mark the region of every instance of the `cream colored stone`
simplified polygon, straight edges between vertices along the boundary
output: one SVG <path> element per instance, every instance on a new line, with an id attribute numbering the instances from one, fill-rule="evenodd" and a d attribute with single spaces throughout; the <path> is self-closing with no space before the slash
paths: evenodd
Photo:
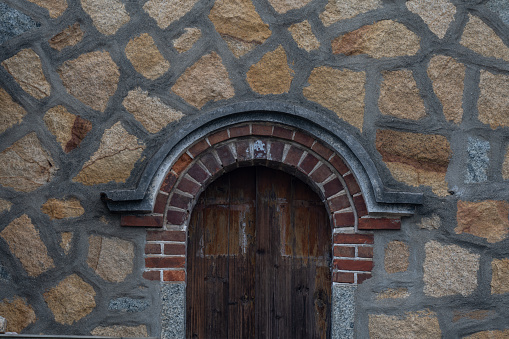
<path id="1" fill-rule="evenodd" d="M 479 202 L 469 202 L 461 200 L 457 202 L 457 226 L 455 229 L 456 234 L 468 233 L 480 237 L 485 238 L 488 242 L 493 243 L 504 240 L 509 232 L 509 203 L 505 201 L 486 200 Z"/>
<path id="2" fill-rule="evenodd" d="M 139 159 L 145 147 L 143 143 L 133 135 L 131 135 L 125 130 L 119 121 L 109 129 L 107 129 L 103 135 L 99 148 L 85 164 L 82 169 L 73 180 L 88 185 L 95 185 L 112 181 L 119 182 L 124 182 L 128 179 L 135 164 Z"/>
<path id="3" fill-rule="evenodd" d="M 509 49 L 497 34 L 478 17 L 469 14 L 469 20 L 464 29 L 460 43 L 464 46 L 471 49 L 475 52 L 487 57 L 492 57 L 509 61 Z"/>
<path id="4" fill-rule="evenodd" d="M 407 288 L 400 288 L 394 289 L 390 288 L 376 295 L 376 299 L 377 301 L 389 299 L 401 299 L 408 298 L 410 295 Z"/>
<path id="5" fill-rule="evenodd" d="M 0 88 L 0 133 L 2 133 L 13 126 L 21 122 L 26 114 L 26 111 L 20 105 L 13 101 L 10 95 L 2 88 Z"/>
<path id="6" fill-rule="evenodd" d="M 408 70 L 401 70 L 397 71 L 386 71 L 382 73 L 384 79 L 381 85 L 379 101 L 378 102 L 380 111 L 385 115 L 389 115 L 403 119 L 418 120 L 426 116 L 426 112 L 424 103 L 419 93 L 419 90 L 413 76 L 412 71 Z"/>
<path id="7" fill-rule="evenodd" d="M 385 269 L 387 273 L 392 273 L 403 272 L 408 269 L 409 261 L 409 250 L 408 246 L 404 242 L 398 241 L 390 241 L 385 248 L 385 257 L 384 259 Z"/>
<path id="8" fill-rule="evenodd" d="M 55 199 L 50 199 L 45 203 L 41 206 L 41 211 L 49 216 L 51 220 L 56 219 L 75 218 L 84 214 L 85 211 L 80 202 L 77 198 L 72 198 L 68 199 L 61 199 L 63 200 Z"/>
<path id="9" fill-rule="evenodd" d="M 27 135 L 0 153 L 0 181 L 0 185 L 12 188 L 17 191 L 28 192 L 32 191 L 46 184 L 52 180 L 58 169 L 55 164 L 51 156 L 43 149 L 35 132 Z"/>
<path id="10" fill-rule="evenodd" d="M 509 329 L 505 329 L 507 330 L 502 330 L 486 331 L 478 332 L 472 335 L 463 338 L 466 339 L 505 339 L 509 338 Z"/>
<path id="11" fill-rule="evenodd" d="M 483 124 L 489 124 L 492 129 L 509 126 L 509 94 L 509 76 L 502 74 L 494 74 L 485 70 L 481 70 L 480 84 L 479 82 L 480 93 L 477 105 L 478 105 L 479 119 Z"/>
<path id="12" fill-rule="evenodd" d="M 420 38 L 403 24 L 390 20 L 383 20 L 370 25 L 364 26 L 356 30 L 338 37 L 332 41 L 332 50 L 334 54 L 344 54 L 348 56 L 355 55 L 366 54 L 374 58 L 381 59 L 379 58 L 415 55 L 420 48 Z"/>
<path id="13" fill-rule="evenodd" d="M 320 43 L 317 39 L 312 30 L 311 26 L 307 20 L 294 24 L 289 27 L 289 30 L 293 38 L 296 42 L 299 47 L 300 48 L 304 49 L 308 52 L 318 49 L 320 47 Z"/>
<path id="14" fill-rule="evenodd" d="M 11 207 L 12 207 L 12 203 L 6 200 L 2 199 L 0 199 L 0 213 L 1 213 L 5 211 L 10 211 Z"/>
<path id="15" fill-rule="evenodd" d="M 282 14 L 295 9 L 299 9 L 305 6 L 313 0 L 269 0 L 270 3 L 275 10 L 280 14 Z"/>
<path id="16" fill-rule="evenodd" d="M 435 241 L 431 241 L 425 244 L 426 255 L 423 270 L 424 292 L 427 296 L 436 297 L 441 297 L 459 294 L 467 296 L 473 293 L 477 287 L 477 273 L 479 269 L 480 254 L 472 253 L 465 249 L 456 245 L 445 245 Z"/>
<path id="17" fill-rule="evenodd" d="M 381 7 L 383 3 L 379 0 L 329 0 L 328 4 L 325 6 L 325 10 L 320 14 L 320 18 L 325 26 L 329 26 L 338 21 L 352 18 L 358 15 Z"/>
<path id="18" fill-rule="evenodd" d="M 370 338 L 385 339 L 406 339 L 410 338 L 429 339 L 434 339 L 441 338 L 442 335 L 437 317 L 435 313 L 428 310 L 421 310 L 423 311 L 412 312 L 408 312 L 403 316 L 398 316 L 381 314 L 377 315 L 371 314 L 369 316 L 369 332 Z"/>
<path id="19" fill-rule="evenodd" d="M 140 73 L 147 78 L 154 80 L 163 75 L 170 68 L 170 63 L 166 60 L 164 58 L 158 49 L 152 37 L 149 34 L 145 33 L 130 40 L 127 45 L 125 51 L 126 56 L 130 60 L 136 71 Z"/>
<path id="20" fill-rule="evenodd" d="M 67 47 L 74 46 L 82 40 L 84 33 L 81 29 L 80 25 L 78 22 L 70 26 L 69 26 L 61 32 L 52 37 L 49 41 L 50 46 L 54 49 L 60 51 Z"/>
<path id="21" fill-rule="evenodd" d="M 51 90 L 51 86 L 46 80 L 45 76 L 42 69 L 42 65 L 39 57 L 32 49 L 23 49 L 15 55 L 8 59 L 3 61 L 2 65 L 13 77 L 23 90 L 37 99 L 41 99 L 50 95 Z"/>
<path id="22" fill-rule="evenodd" d="M 105 110 L 110 97 L 115 93 L 120 75 L 118 67 L 107 52 L 96 51 L 80 55 L 78 58 L 64 62 L 58 70 L 63 83 L 69 93 L 74 96 L 82 102 L 96 110 L 101 111 Z"/>
<path id="23" fill-rule="evenodd" d="M 48 256 L 48 252 L 46 246 L 41 239 L 39 235 L 39 231 L 35 229 L 30 218 L 25 214 L 14 220 L 0 232 L 0 235 L 7 243 L 11 252 L 19 259 L 23 267 L 31 277 L 35 277 L 50 269 L 55 267 L 52 258 Z"/>
<path id="24" fill-rule="evenodd" d="M 113 325 L 115 326 L 103 327 L 97 327 L 90 333 L 95 336 L 126 337 L 147 337 L 148 335 L 146 325 L 131 326 Z"/>
<path id="25" fill-rule="evenodd" d="M 71 232 L 62 232 L 61 235 L 60 247 L 64 250 L 64 254 L 69 254 L 71 248 L 73 236 L 73 233 Z"/>
<path id="26" fill-rule="evenodd" d="M 134 246 L 132 242 L 116 238 L 112 238 L 93 235 L 89 237 L 89 251 L 87 260 L 87 264 L 103 279 L 110 282 L 119 282 L 124 281 L 127 276 L 133 271 Z"/>
<path id="27" fill-rule="evenodd" d="M 463 111 L 462 106 L 464 86 L 465 72 L 466 68 L 464 64 L 458 62 L 454 59 L 447 56 L 439 55 L 433 57 L 430 61 L 427 72 L 433 84 L 433 88 L 443 107 L 443 111 L 447 120 L 459 124 L 462 120 Z"/>
<path id="28" fill-rule="evenodd" d="M 70 325 L 88 315 L 95 308 L 96 304 L 94 299 L 96 294 L 93 287 L 87 283 L 80 277 L 76 274 L 72 274 L 63 280 L 55 287 L 43 294 L 45 300 L 58 323 L 66 325 Z"/>
<path id="29" fill-rule="evenodd" d="M 256 92 L 263 95 L 272 94 L 279 94 L 286 93 L 290 90 L 290 86 L 293 78 L 293 72 L 288 65 L 287 57 L 285 51 L 281 45 L 278 48 L 271 52 L 266 53 L 259 62 L 251 66 L 246 75 L 247 80 L 252 89 Z"/>
<path id="30" fill-rule="evenodd" d="M 325 66 L 314 68 L 308 79 L 309 86 L 303 89 L 304 96 L 309 100 L 316 102 L 325 107 L 335 112 L 339 118 L 343 119 L 348 123 L 362 130 L 364 115 L 364 107 L 365 85 L 366 77 L 364 72 L 360 72 L 352 71 L 347 69 L 343 70 L 336 69 Z"/>
<path id="31" fill-rule="evenodd" d="M 509 146 L 506 146 L 506 150 L 503 163 L 502 166 L 502 176 L 504 180 L 508 180 L 509 178 Z"/>
<path id="32" fill-rule="evenodd" d="M 412 12 L 420 16 L 432 32 L 442 39 L 445 35 L 450 24 L 454 18 L 456 11 L 455 6 L 447 0 L 411 0 L 406 2 L 407 8 Z"/>
<path id="33" fill-rule="evenodd" d="M 185 100 L 190 104 L 199 109 L 209 101 L 217 101 L 232 98 L 235 94 L 234 90 L 231 83 L 228 72 L 223 64 L 220 56 L 217 53 L 213 52 L 200 58 L 193 66 L 189 67 L 177 81 L 171 90 Z"/>
<path id="34" fill-rule="evenodd" d="M 441 226 L 442 222 L 440 218 L 437 214 L 432 214 L 431 217 L 427 218 L 422 218 L 422 219 L 418 226 L 422 229 L 432 230 L 439 229 Z"/>
<path id="35" fill-rule="evenodd" d="M 83 119 L 68 112 L 65 107 L 60 105 L 51 108 L 46 113 L 43 119 L 50 132 L 55 136 L 57 140 L 61 145 L 63 150 L 67 153 L 79 146 L 80 143 L 92 128 L 92 124 L 87 120 Z"/>
<path id="36" fill-rule="evenodd" d="M 184 33 L 176 39 L 173 41 L 173 45 L 176 50 L 180 53 L 186 52 L 191 49 L 196 42 L 200 39 L 202 35 L 201 30 L 195 27 L 191 27 L 193 28 L 186 28 Z"/>
<path id="37" fill-rule="evenodd" d="M 33 3 L 34 3 L 39 6 L 47 9 L 51 18 L 56 18 L 60 16 L 67 8 L 67 4 L 66 0 L 28 0 Z"/>
<path id="38" fill-rule="evenodd" d="M 118 0 L 81 0 L 81 4 L 84 10 L 92 19 L 94 25 L 100 33 L 107 35 L 112 35 L 116 33 L 118 29 L 128 22 L 129 22 L 130 18 L 127 12 L 126 12 L 124 4 Z"/>
<path id="39" fill-rule="evenodd" d="M 151 133 L 156 133 L 169 124 L 169 123 L 180 120 L 184 115 L 180 112 L 166 105 L 157 97 L 153 97 L 149 96 L 147 91 L 143 91 L 140 87 L 134 90 L 129 92 L 122 105 Z"/>
<path id="40" fill-rule="evenodd" d="M 198 0 L 148 0 L 143 7 L 143 8 L 157 23 L 160 28 L 163 29 L 167 28 L 171 23 L 178 20 L 191 10 Z"/>
<path id="41" fill-rule="evenodd" d="M 29 325 L 33 323 L 37 320 L 35 313 L 31 306 L 27 303 L 25 299 L 15 295 L 12 299 L 3 299 L 0 303 L 0 315 L 6 319 L 6 331 L 19 333 L 25 329 Z"/>
<path id="42" fill-rule="evenodd" d="M 491 292 L 493 294 L 500 294 L 509 293 L 509 259 L 493 259 L 492 264 L 492 271 Z"/>

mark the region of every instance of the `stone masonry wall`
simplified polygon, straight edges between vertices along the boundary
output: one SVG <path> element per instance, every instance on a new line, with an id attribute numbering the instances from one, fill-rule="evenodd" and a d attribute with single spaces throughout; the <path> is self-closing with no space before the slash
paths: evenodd
<path id="1" fill-rule="evenodd" d="M 35 334 L 56 334 L 177 337 L 184 320 L 181 312 L 183 285 L 147 279 L 145 251 L 162 251 L 161 244 L 147 236 L 146 228 L 121 226 L 120 215 L 111 213 L 101 199 L 101 191 L 135 188 L 146 165 L 163 144 L 184 127 L 191 126 L 213 110 L 235 103 L 265 101 L 288 103 L 314 112 L 317 120 L 332 121 L 353 136 L 368 152 L 388 189 L 424 193 L 424 201 L 413 216 L 401 218 L 400 230 L 376 230 L 367 255 L 372 275 L 335 277 L 333 334 L 342 338 L 505 338 L 509 333 L 509 181 L 509 5 L 503 0 L 179 0 L 1 0 L 0 5 L 0 315 L 7 319 L 7 331 Z M 337 247 L 337 258 L 360 256 L 361 245 Z M 181 274 L 171 281 L 185 280 Z"/>

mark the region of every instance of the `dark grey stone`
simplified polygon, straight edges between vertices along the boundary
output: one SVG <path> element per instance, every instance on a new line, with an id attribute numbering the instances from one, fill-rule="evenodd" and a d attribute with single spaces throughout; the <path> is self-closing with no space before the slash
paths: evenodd
<path id="1" fill-rule="evenodd" d="M 149 302 L 145 300 L 141 299 L 135 299 L 127 297 L 123 297 L 119 298 L 110 300 L 108 308 L 110 310 L 129 312 L 129 313 L 136 312 L 141 312 L 149 307 Z"/>
<path id="2" fill-rule="evenodd" d="M 8 6 L 7 4 L 0 2 L 0 45 L 6 41 L 16 36 L 28 31 L 41 25 L 37 22 L 30 17 L 19 11 Z"/>
<path id="3" fill-rule="evenodd" d="M 11 278 L 9 273 L 5 267 L 1 265 L 0 266 L 0 279 L 5 280 L 10 280 Z"/>
<path id="4" fill-rule="evenodd" d="M 185 338 L 185 283 L 168 283 L 162 285 L 161 292 L 162 309 L 161 316 L 161 323 L 162 327 L 161 336 L 162 339 L 179 338 Z"/>
<path id="5" fill-rule="evenodd" d="M 489 142 L 478 138 L 473 138 L 469 137 L 468 142 L 467 150 L 468 154 L 467 171 L 465 181 L 465 183 L 478 183 L 487 181 L 487 172 L 489 164 L 489 158 L 488 153 L 490 149 L 490 145 Z"/>
<path id="6" fill-rule="evenodd" d="M 505 0 L 492 0 L 487 3 L 488 8 L 494 12 L 498 14 L 501 19 L 505 24 L 509 25 L 509 2 Z"/>
<path id="7" fill-rule="evenodd" d="M 333 289 L 332 306 L 332 321 L 331 338 L 336 339 L 348 339 L 354 337 L 354 326 L 355 304 L 354 297 L 357 286 L 353 285 L 347 285 L 333 284 L 332 289 Z"/>

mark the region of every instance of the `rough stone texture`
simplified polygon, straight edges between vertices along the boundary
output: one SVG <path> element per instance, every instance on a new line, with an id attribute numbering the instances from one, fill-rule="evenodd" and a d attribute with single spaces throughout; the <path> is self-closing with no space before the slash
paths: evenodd
<path id="1" fill-rule="evenodd" d="M 201 30 L 195 27 L 190 28 L 185 28 L 185 32 L 183 34 L 173 41 L 173 45 L 176 50 L 180 53 L 186 52 L 191 49 L 196 42 L 201 38 L 202 34 Z"/>
<path id="2" fill-rule="evenodd" d="M 509 126 L 509 97 L 507 94 L 509 90 L 509 76 L 502 74 L 494 74 L 485 70 L 481 70 L 481 75 L 479 84 L 480 92 L 478 103 L 479 120 L 485 124 L 489 124 L 492 129 Z"/>
<path id="3" fill-rule="evenodd" d="M 142 8 L 154 19 L 155 19 L 159 27 L 163 29 L 167 28 L 171 23 L 178 20 L 191 10 L 195 4 L 199 0 L 148 0 Z"/>
<path id="4" fill-rule="evenodd" d="M 479 263 L 480 255 L 472 253 L 465 249 L 456 245 L 443 245 L 436 241 L 431 241 L 425 244 L 426 257 L 423 267 L 424 274 L 423 278 L 424 282 L 424 293 L 429 296 L 436 297 L 441 297 L 458 294 L 465 296 L 472 294 L 477 287 L 477 272 L 479 268 Z"/>
<path id="5" fill-rule="evenodd" d="M 30 133 L 0 153 L 0 163 L 4 165 L 0 167 L 0 185 L 13 188 L 17 191 L 30 192 L 51 181 L 58 169 L 55 165 L 51 157 L 42 147 L 35 133 Z"/>
<path id="6" fill-rule="evenodd" d="M 12 203 L 6 200 L 2 199 L 0 199 L 0 213 L 1 213 L 5 211 L 10 211 L 11 207 L 12 207 Z"/>
<path id="7" fill-rule="evenodd" d="M 309 100 L 316 102 L 325 107 L 335 112 L 341 118 L 350 124 L 362 130 L 364 115 L 364 102 L 365 90 L 364 86 L 366 80 L 364 72 L 357 72 L 346 69 L 344 70 L 335 69 L 330 67 L 323 66 L 315 68 L 308 79 L 309 86 L 303 89 L 304 96 Z"/>
<path id="8" fill-rule="evenodd" d="M 33 3 L 34 3 L 39 6 L 47 9 L 51 18 L 56 18 L 60 16 L 67 8 L 67 4 L 66 0 L 28 0 Z"/>
<path id="9" fill-rule="evenodd" d="M 177 81 L 171 90 L 185 100 L 190 104 L 199 109 L 203 107 L 208 101 L 217 101 L 232 98 L 235 94 L 229 77 L 228 72 L 223 64 L 220 56 L 217 53 L 213 52 L 200 58 L 193 66 L 189 67 Z"/>
<path id="10" fill-rule="evenodd" d="M 379 0 L 365 0 L 361 1 L 357 0 L 330 0 L 325 7 L 325 10 L 320 14 L 320 18 L 325 26 L 329 26 L 334 23 L 338 21 L 352 18 L 358 15 L 381 7 L 383 3 Z"/>
<path id="11" fill-rule="evenodd" d="M 489 157 L 490 143 L 486 141 L 479 138 L 473 138 L 469 137 L 468 139 L 467 154 L 468 152 L 467 169 L 465 183 L 475 183 L 486 182 L 488 179 L 487 175 L 487 171 L 489 166 Z"/>
<path id="12" fill-rule="evenodd" d="M 5 318 L 0 316 L 0 334 L 2 334 L 6 332 L 6 320 Z"/>
<path id="13" fill-rule="evenodd" d="M 288 92 L 293 78 L 293 72 L 288 65 L 287 57 L 285 51 L 281 45 L 278 48 L 271 52 L 266 53 L 259 62 L 251 66 L 246 76 L 249 84 L 254 91 L 262 95 L 273 94 L 280 94 Z"/>
<path id="14" fill-rule="evenodd" d="M 25 299 L 15 295 L 12 299 L 3 299 L 0 303 L 0 315 L 6 319 L 6 332 L 14 332 L 19 333 L 23 331 L 26 327 L 37 320 L 34 312 L 31 306 L 27 303 Z"/>
<path id="15" fill-rule="evenodd" d="M 433 88 L 435 93 L 441 102 L 443 107 L 444 114 L 447 120 L 459 124 L 462 120 L 463 111 L 462 104 L 464 86 L 465 72 L 466 68 L 464 64 L 458 62 L 449 56 L 438 55 L 433 57 L 430 61 L 427 72 L 429 77 L 433 83 Z"/>
<path id="16" fill-rule="evenodd" d="M 40 23 L 36 22 L 32 18 L 2 2 L 0 5 L 0 45 L 14 37 L 18 35 L 22 34 L 35 28 L 40 26 Z"/>
<path id="17" fill-rule="evenodd" d="M 128 275 L 132 273 L 133 268 L 134 246 L 132 242 L 116 238 L 112 238 L 93 235 L 89 237 L 89 250 L 87 260 L 87 264 L 101 277 L 105 280 L 111 282 L 122 282 Z"/>
<path id="18" fill-rule="evenodd" d="M 116 33 L 118 29 L 128 22 L 131 19 L 126 11 L 124 4 L 118 0 L 81 0 L 82 7 L 88 15 L 92 18 L 94 25 L 100 33 L 107 35 L 112 35 Z"/>
<path id="19" fill-rule="evenodd" d="M 460 42 L 464 46 L 471 49 L 475 52 L 487 57 L 492 57 L 509 61 L 509 49 L 495 32 L 478 17 L 469 14 L 469 20 L 464 29 Z"/>
<path id="20" fill-rule="evenodd" d="M 149 301 L 141 299 L 135 299 L 126 297 L 122 297 L 110 300 L 108 307 L 109 310 L 126 312 L 130 313 L 139 312 L 143 311 L 149 307 Z"/>
<path id="21" fill-rule="evenodd" d="M 505 330 L 503 330 L 485 331 L 479 332 L 469 336 L 463 338 L 466 339 L 505 339 L 509 338 L 509 329 Z"/>
<path id="22" fill-rule="evenodd" d="M 136 120 L 140 122 L 149 132 L 154 133 L 158 132 L 167 125 L 172 122 L 180 120 L 184 115 L 180 112 L 166 105 L 157 97 L 153 97 L 149 96 L 147 91 L 143 91 L 140 87 L 134 90 L 129 92 L 127 96 L 123 101 L 123 105 L 129 113 L 133 114 Z"/>
<path id="23" fill-rule="evenodd" d="M 60 245 L 63 250 L 64 250 L 64 254 L 69 254 L 71 248 L 73 236 L 73 233 L 71 232 L 62 232 L 61 235 L 61 240 Z"/>
<path id="24" fill-rule="evenodd" d="M 163 75 L 170 68 L 170 63 L 166 60 L 164 58 L 158 49 L 152 37 L 146 33 L 134 38 L 129 41 L 124 52 L 136 70 L 138 72 L 147 78 L 154 80 Z"/>
<path id="25" fill-rule="evenodd" d="M 409 263 L 409 247 L 404 242 L 398 241 L 390 241 L 385 248 L 385 257 L 384 259 L 385 269 L 387 273 L 392 273 L 403 272 L 407 270 Z"/>
<path id="26" fill-rule="evenodd" d="M 333 296 L 332 297 L 332 313 L 331 318 L 332 320 L 331 339 L 353 339 L 354 337 L 355 302 L 355 298 L 356 286 L 348 286 L 336 284 L 333 284 L 332 289 Z"/>
<path id="27" fill-rule="evenodd" d="M 496 311 L 490 310 L 475 310 L 473 311 L 454 311 L 454 316 L 452 322 L 456 322 L 462 319 L 475 320 L 483 320 L 494 315 Z"/>
<path id="28" fill-rule="evenodd" d="M 119 182 L 124 182 L 128 179 L 135 164 L 139 159 L 145 147 L 143 143 L 125 130 L 120 122 L 118 122 L 104 132 L 99 148 L 85 164 L 82 169 L 73 180 L 88 185 L 95 185 L 112 181 Z"/>
<path id="29" fill-rule="evenodd" d="M 41 206 L 41 211 L 46 214 L 52 219 L 76 218 L 84 214 L 85 211 L 81 205 L 80 201 L 76 198 L 71 198 L 69 199 L 50 199 L 45 203 Z"/>
<path id="30" fill-rule="evenodd" d="M 504 159 L 502 166 L 502 176 L 504 180 L 508 180 L 509 178 L 509 145 L 508 147 L 507 145 L 505 154 Z"/>
<path id="31" fill-rule="evenodd" d="M 381 314 L 377 315 L 371 314 L 369 316 L 369 333 L 371 338 L 384 339 L 405 339 L 409 338 L 432 339 L 441 338 L 442 335 L 437 317 L 435 313 L 428 310 L 421 310 L 423 311 L 412 312 L 408 312 L 403 316 L 385 315 Z"/>
<path id="32" fill-rule="evenodd" d="M 370 25 L 364 26 L 356 30 L 338 37 L 332 41 L 332 52 L 335 54 L 344 54 L 348 56 L 354 55 L 367 54 L 372 57 L 377 59 L 389 57 L 393 57 L 411 55 L 415 55 L 420 48 L 420 40 L 418 36 L 407 28 L 402 24 L 392 20 L 383 20 Z"/>
<path id="33" fill-rule="evenodd" d="M 491 293 L 494 294 L 498 294 L 509 293 L 509 283 L 508 285 L 509 277 L 509 259 L 494 259 L 492 262 L 492 270 Z"/>
<path id="34" fill-rule="evenodd" d="M 9 72 L 24 91 L 38 99 L 41 99 L 50 95 L 51 90 L 51 86 L 46 80 L 45 76 L 42 69 L 42 65 L 39 57 L 32 49 L 23 49 L 15 55 L 8 59 L 2 62 L 2 66 Z"/>
<path id="35" fill-rule="evenodd" d="M 458 201 L 457 206 L 457 222 L 458 226 L 455 229 L 456 234 L 468 233 L 480 237 L 484 238 L 491 243 L 498 242 L 504 240 L 509 232 L 509 203 L 505 201 L 486 200 L 479 202 Z"/>
<path id="36" fill-rule="evenodd" d="M 74 96 L 82 102 L 96 110 L 103 111 L 106 109 L 109 99 L 116 91 L 119 78 L 119 72 L 118 67 L 107 52 L 96 51 L 84 54 L 75 59 L 64 62 L 58 70 L 63 83 L 69 93 Z"/>
<path id="37" fill-rule="evenodd" d="M 452 3 L 447 0 L 412 0 L 405 3 L 407 8 L 412 12 L 420 16 L 432 32 L 442 39 L 445 35 L 448 28 L 453 19 L 456 12 L 456 8 Z"/>
<path id="38" fill-rule="evenodd" d="M 26 114 L 27 113 L 24 108 L 12 100 L 12 97 L 2 88 L 0 88 L 0 133 L 2 133 L 13 126 L 21 122 Z"/>
<path id="39" fill-rule="evenodd" d="M 391 115 L 403 119 L 418 120 L 426 116 L 426 112 L 423 101 L 419 93 L 419 90 L 413 76 L 412 71 L 408 70 L 400 70 L 398 71 L 386 71 L 382 73 L 384 79 L 381 85 L 380 93 L 380 97 L 378 102 L 380 111 L 386 115 Z"/>
<path id="40" fill-rule="evenodd" d="M 96 304 L 94 298 L 96 294 L 95 289 L 76 274 L 72 274 L 63 280 L 55 287 L 51 289 L 43 295 L 45 300 L 58 323 L 70 325 L 86 316 L 95 308 Z"/>
<path id="41" fill-rule="evenodd" d="M 430 218 L 426 217 L 422 218 L 420 223 L 419 224 L 419 228 L 424 229 L 431 230 L 435 230 L 440 228 L 442 223 L 441 219 L 439 218 L 441 217 L 436 214 L 432 214 Z"/>
<path id="42" fill-rule="evenodd" d="M 320 43 L 317 39 L 312 30 L 311 26 L 307 20 L 294 24 L 289 27 L 289 30 L 293 38 L 296 42 L 299 47 L 304 49 L 309 52 L 313 50 L 319 49 Z"/>
<path id="43" fill-rule="evenodd" d="M 80 25 L 78 22 L 70 26 L 69 26 L 61 32 L 52 37 L 49 41 L 50 46 L 54 49 L 60 51 L 67 47 L 74 46 L 78 43 L 83 39 L 84 33 L 81 29 Z"/>
<path id="44" fill-rule="evenodd" d="M 376 147 L 395 179 L 412 186 L 426 185 L 431 187 L 434 193 L 441 196 L 447 195 L 447 185 L 445 181 L 445 176 L 451 155 L 450 144 L 444 136 L 436 135 L 427 135 L 416 133 L 410 133 L 387 130 L 378 130 L 376 137 Z"/>
<path id="45" fill-rule="evenodd" d="M 185 305 L 186 295 L 185 296 L 186 287 L 184 283 L 166 283 L 161 286 L 161 296 L 162 308 L 161 312 L 162 326 L 161 339 L 181 338 L 185 338 L 185 319 L 186 309 Z"/>
<path id="46" fill-rule="evenodd" d="M 146 325 L 131 326 L 113 325 L 115 326 L 104 327 L 100 326 L 91 331 L 91 334 L 95 336 L 106 336 L 113 337 L 111 336 L 120 337 L 147 337 L 148 335 Z"/>
<path id="47" fill-rule="evenodd" d="M 378 301 L 388 299 L 399 299 L 408 298 L 410 295 L 407 288 L 400 288 L 394 289 L 390 288 L 376 295 L 376 300 Z"/>
<path id="48" fill-rule="evenodd" d="M 55 267 L 53 260 L 48 254 L 47 248 L 39 236 L 39 232 L 32 223 L 31 219 L 25 214 L 14 220 L 0 232 L 0 236 L 7 242 L 10 250 L 19 260 L 29 276 L 35 277 L 50 269 Z"/>
<path id="49" fill-rule="evenodd" d="M 233 54 L 237 57 L 244 55 L 264 42 L 272 34 L 268 25 L 262 21 L 253 4 L 250 0 L 217 0 L 210 12 L 209 18 L 213 23 L 217 31 L 223 38 L 228 45 Z"/>
<path id="50" fill-rule="evenodd" d="M 502 21 L 507 25 L 509 25 L 509 4 L 507 1 L 503 0 L 492 0 L 487 2 L 487 7 L 495 13 L 498 14 Z"/>
<path id="51" fill-rule="evenodd" d="M 288 11 L 301 8 L 305 6 L 313 0 L 269 0 L 269 1 L 272 6 L 278 13 L 282 14 L 288 12 Z"/>
<path id="52" fill-rule="evenodd" d="M 65 107 L 59 105 L 48 110 L 43 119 L 50 132 L 55 136 L 57 140 L 61 145 L 63 150 L 67 153 L 78 147 L 81 142 L 92 128 L 91 122 L 69 113 Z"/>

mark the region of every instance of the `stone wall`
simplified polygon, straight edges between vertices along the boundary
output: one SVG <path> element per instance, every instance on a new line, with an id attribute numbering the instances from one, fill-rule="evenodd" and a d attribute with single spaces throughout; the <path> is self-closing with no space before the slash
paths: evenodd
<path id="1" fill-rule="evenodd" d="M 261 101 L 291 104 L 314 112 L 314 119 L 341 127 L 363 146 L 389 189 L 423 193 L 424 201 L 413 216 L 401 218 L 401 230 L 374 230 L 371 267 L 334 284 L 334 332 L 338 337 L 379 338 L 482 338 L 507 336 L 509 320 L 509 239 L 509 5 L 500 0 L 376 0 L 354 1 L 318 0 L 181 0 L 122 1 L 118 0 L 3 0 L 0 6 L 0 314 L 7 319 L 7 331 L 36 334 L 62 334 L 178 337 L 182 324 L 183 285 L 147 279 L 145 255 L 162 244 L 147 238 L 147 229 L 121 226 L 121 216 L 110 212 L 101 198 L 102 191 L 135 189 L 148 163 L 166 142 L 176 139 L 179 131 L 204 120 L 210 112 L 232 104 Z M 358 245 L 336 249 L 338 258 L 350 256 L 341 254 L 364 247 Z M 181 274 L 167 281 L 185 280 Z M 371 269 L 371 275 L 357 276 Z"/>

